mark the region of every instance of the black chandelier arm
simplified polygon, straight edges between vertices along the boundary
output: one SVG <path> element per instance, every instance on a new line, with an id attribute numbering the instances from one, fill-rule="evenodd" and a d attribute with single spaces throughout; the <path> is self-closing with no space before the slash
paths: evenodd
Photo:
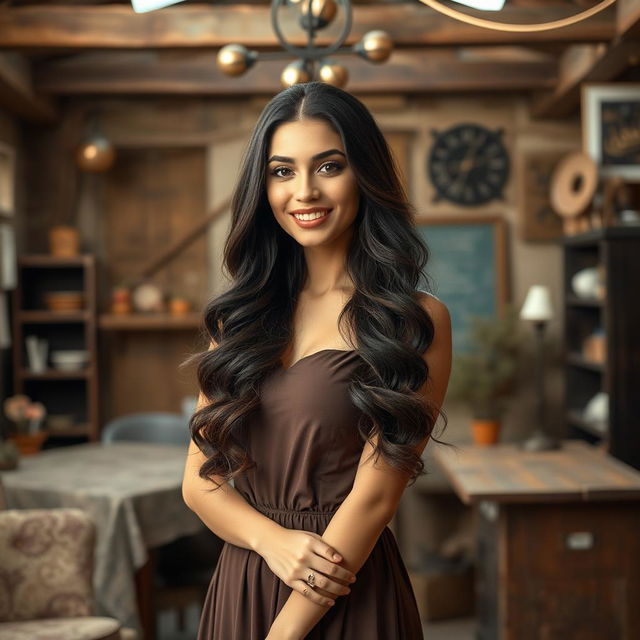
<path id="1" fill-rule="evenodd" d="M 287 42 L 280 28 L 278 21 L 278 9 L 288 0 L 273 0 L 271 7 L 271 15 L 272 27 L 282 47 L 288 51 L 292 56 L 302 58 L 306 60 L 317 60 L 323 57 L 328 56 L 338 51 L 346 40 L 351 30 L 352 24 L 352 10 L 350 0 L 336 0 L 336 2 L 342 6 L 345 13 L 345 21 L 340 35 L 334 44 L 323 48 L 313 47 L 312 42 L 314 34 L 311 17 L 309 21 L 310 24 L 308 34 L 310 40 L 306 48 L 302 48 L 294 46 Z"/>
<path id="2" fill-rule="evenodd" d="M 253 59 L 257 61 L 280 60 L 289 59 L 293 56 L 288 52 L 253 52 L 254 54 Z M 320 61 L 327 56 L 325 49 L 317 51 L 319 52 L 302 50 L 306 52 L 301 56 L 297 56 L 309 61 Z M 332 52 L 332 55 L 360 55 L 353 47 L 353 45 L 339 48 Z"/>

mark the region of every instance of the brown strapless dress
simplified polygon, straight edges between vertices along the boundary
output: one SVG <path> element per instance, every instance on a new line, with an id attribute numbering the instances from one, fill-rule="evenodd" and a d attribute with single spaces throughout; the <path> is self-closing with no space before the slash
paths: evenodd
<path id="1" fill-rule="evenodd" d="M 258 466 L 235 478 L 235 487 L 251 505 L 284 527 L 323 534 L 333 515 L 351 490 L 364 444 L 356 428 L 359 411 L 352 403 L 348 392 L 351 373 L 360 356 L 355 350 L 324 349 L 301 359 L 287 369 L 279 368 L 266 377 L 261 389 L 261 406 L 249 426 L 249 453 Z M 393 533 L 385 527 L 370 555 L 358 573 L 350 594 L 337 597 L 335 603 L 306 637 L 310 640 L 423 640 L 423 634 L 415 597 Z M 225 542 L 204 603 L 197 640 L 264 640 L 272 623 L 293 590 L 273 573 L 261 555 Z"/>

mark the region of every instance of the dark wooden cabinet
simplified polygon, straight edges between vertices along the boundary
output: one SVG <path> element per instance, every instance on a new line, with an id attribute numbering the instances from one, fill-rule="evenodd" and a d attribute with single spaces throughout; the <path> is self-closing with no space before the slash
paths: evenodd
<path id="1" fill-rule="evenodd" d="M 18 258 L 18 285 L 14 292 L 13 305 L 14 347 L 14 385 L 16 393 L 24 393 L 32 399 L 43 403 L 47 410 L 45 428 L 50 439 L 75 439 L 96 441 L 99 437 L 98 372 L 96 334 L 96 269 L 94 257 L 88 254 L 72 258 L 59 258 L 47 255 L 25 255 Z M 45 306 L 45 297 L 50 291 L 82 291 L 83 299 L 82 308 L 75 311 L 52 311 Z M 35 371 L 30 367 L 25 341 L 29 335 L 48 341 L 49 350 L 46 369 Z M 52 351 L 86 350 L 88 355 L 86 365 L 76 370 L 63 370 L 52 367 Z M 60 426 L 60 416 L 67 416 L 71 424 Z"/>
<path id="2" fill-rule="evenodd" d="M 613 227 L 592 231 L 563 239 L 564 255 L 566 414 L 570 437 L 578 437 L 600 445 L 613 456 L 640 469 L 640 318 L 640 227 Z M 596 267 L 601 270 L 604 289 L 603 296 L 591 299 L 575 296 L 571 282 L 577 272 L 588 267 Z M 599 392 L 606 392 L 609 400 L 609 416 L 606 422 L 586 421 L 583 413 L 588 402 Z M 595 331 L 604 334 L 604 358 L 598 361 L 584 356 L 583 345 Z"/>

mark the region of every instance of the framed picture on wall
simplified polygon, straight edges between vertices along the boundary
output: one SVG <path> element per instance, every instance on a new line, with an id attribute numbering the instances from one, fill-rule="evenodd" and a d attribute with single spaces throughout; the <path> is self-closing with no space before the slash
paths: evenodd
<path id="1" fill-rule="evenodd" d="M 640 83 L 618 83 L 605 85 L 592 84 L 582 85 L 582 113 L 583 149 L 599 164 L 602 176 L 620 177 L 629 181 L 640 181 Z"/>
<path id="2" fill-rule="evenodd" d="M 0 141 L 0 216 L 10 217 L 14 215 L 15 199 L 15 151 L 10 147 Z"/>
<path id="3" fill-rule="evenodd" d="M 417 230 L 430 248 L 430 259 L 425 269 L 433 286 L 433 293 L 447 305 L 451 315 L 454 351 L 465 351 L 468 347 L 468 333 L 471 316 L 494 317 L 508 300 L 507 255 L 507 225 L 501 216 L 469 216 L 452 218 L 420 216 L 416 219 Z M 426 288 L 424 281 L 419 288 Z"/>

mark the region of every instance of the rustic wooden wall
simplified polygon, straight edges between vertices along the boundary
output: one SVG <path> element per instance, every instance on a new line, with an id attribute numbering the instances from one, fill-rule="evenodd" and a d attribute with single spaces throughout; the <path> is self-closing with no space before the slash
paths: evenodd
<path id="1" fill-rule="evenodd" d="M 130 278 L 139 273 L 152 257 L 161 253 L 202 219 L 206 213 L 205 202 L 205 147 L 191 148 L 123 149 L 118 152 L 117 163 L 106 176 L 104 236 L 101 240 L 104 244 L 105 269 L 110 286 L 127 283 Z M 207 292 L 207 248 L 204 236 L 198 239 L 175 259 L 149 279 L 169 294 L 184 296 L 199 309 L 203 306 Z"/>
<path id="2" fill-rule="evenodd" d="M 102 281 L 103 292 L 108 284 L 136 263 L 134 237 L 143 238 L 145 260 L 154 233 L 160 245 L 167 240 L 171 223 L 165 222 L 164 231 L 149 226 L 154 216 L 136 212 L 136 188 L 141 193 L 152 178 L 153 171 L 145 178 L 143 158 L 154 157 L 151 150 L 158 151 L 167 167 L 172 163 L 174 176 L 163 176 L 162 188 L 179 190 L 190 170 L 181 171 L 193 149 L 199 148 L 204 177 L 200 187 L 200 196 L 184 194 L 191 201 L 180 204 L 203 215 L 231 195 L 240 161 L 250 130 L 269 96 L 233 99 L 213 98 L 99 98 L 71 100 L 65 107 L 63 121 L 53 131 L 42 127 L 29 127 L 29 195 L 28 206 L 30 251 L 46 249 L 46 229 L 54 222 L 67 218 L 70 209 L 76 216 L 88 249 L 94 251 L 109 266 Z M 550 328 L 549 337 L 552 347 L 559 347 L 562 310 L 560 306 L 561 258 L 559 248 L 550 243 L 531 243 L 522 239 L 521 208 L 524 196 L 519 185 L 523 157 L 530 152 L 560 153 L 580 147 L 579 119 L 534 121 L 528 116 L 530 105 L 526 98 L 506 96 L 361 96 L 386 134 L 403 173 L 412 200 L 420 214 L 442 216 L 498 214 L 508 222 L 511 299 L 520 305 L 531 283 L 550 285 L 559 316 Z M 443 203 L 432 203 L 433 192 L 426 175 L 426 158 L 431 142 L 430 131 L 471 120 L 489 127 L 505 127 L 505 139 L 513 162 L 504 200 L 470 210 Z M 179 257 L 167 272 L 158 275 L 164 285 L 173 281 L 177 269 L 183 282 L 191 277 L 194 288 L 201 288 L 201 302 L 226 286 L 221 269 L 223 246 L 231 219 L 228 210 L 211 225 L 201 248 Z M 99 108 L 101 127 L 120 151 L 121 159 L 111 175 L 76 178 L 71 159 L 74 146 L 82 137 L 85 115 Z M 505 439 L 516 438 L 531 427 L 534 397 L 525 379 L 519 402 L 514 403 L 505 423 Z M 559 366 L 549 370 L 550 409 L 553 420 L 561 416 L 562 382 Z M 452 429 L 466 435 L 467 414 L 456 407 L 448 407 Z M 188 342 L 176 332 L 177 349 L 188 350 Z M 137 176 L 130 191 L 124 187 L 126 176 Z M 150 409 L 165 401 L 143 399 Z M 135 234 L 122 246 L 118 234 Z M 152 333 L 151 341 L 161 341 L 160 333 Z M 172 377 L 166 372 L 157 370 L 156 376 Z M 118 214 L 110 212 L 119 199 Z M 135 232 L 137 223 L 147 228 Z M 117 254 L 119 265 L 110 264 Z"/>

